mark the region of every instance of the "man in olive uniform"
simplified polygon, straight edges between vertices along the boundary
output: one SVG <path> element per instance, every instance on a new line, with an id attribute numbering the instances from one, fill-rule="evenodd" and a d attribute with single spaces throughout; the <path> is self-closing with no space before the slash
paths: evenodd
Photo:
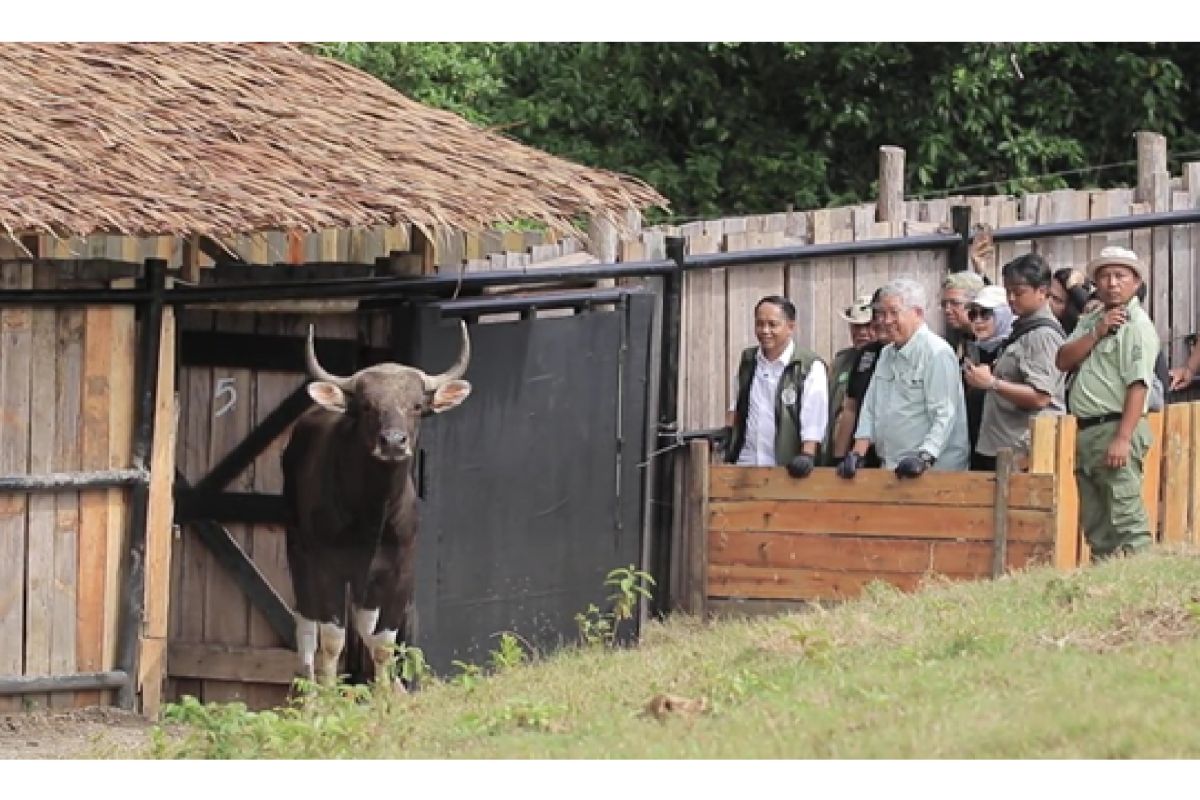
<path id="1" fill-rule="evenodd" d="M 1121 247 L 1107 247 L 1087 265 L 1088 276 L 1095 282 L 1097 295 L 1104 307 L 1082 316 L 1072 334 L 1059 350 L 1055 365 L 1065 372 L 1078 369 L 1068 395 L 1068 410 L 1078 418 L 1076 475 L 1080 498 L 1080 517 L 1094 560 L 1145 550 L 1152 542 L 1148 517 L 1142 498 L 1143 461 L 1150 444 L 1150 433 L 1145 417 L 1159 344 L 1155 328 L 1135 295 L 1146 280 L 1146 269 L 1133 252 Z"/>
<path id="2" fill-rule="evenodd" d="M 839 351 L 835 354 L 829 373 L 829 406 L 827 434 L 821 450 L 821 461 L 825 466 L 835 465 L 842 453 L 835 458 L 833 452 L 833 433 L 849 386 L 853 368 L 864 348 L 875 340 L 872 322 L 873 312 L 871 295 L 859 296 L 856 302 L 840 311 L 839 316 L 848 323 L 852 346 Z"/>

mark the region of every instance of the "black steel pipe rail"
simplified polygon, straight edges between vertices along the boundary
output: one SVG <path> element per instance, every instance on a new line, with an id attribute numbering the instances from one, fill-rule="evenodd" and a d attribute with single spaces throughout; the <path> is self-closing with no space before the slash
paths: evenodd
<path id="1" fill-rule="evenodd" d="M 46 491 L 52 492 L 72 490 L 117 488 L 141 484 L 149 484 L 149 472 L 144 469 L 117 469 L 85 472 L 69 472 L 0 476 L 0 493 L 28 493 Z"/>
<path id="2" fill-rule="evenodd" d="M 886 238 L 849 242 L 824 243 L 723 253 L 686 256 L 681 267 L 685 270 L 706 269 L 754 265 L 779 261 L 791 262 L 804 260 L 869 255 L 880 255 L 917 250 L 950 250 L 961 242 L 960 238 L 952 234 L 925 234 L 902 238 Z"/>
<path id="3" fill-rule="evenodd" d="M 82 673 L 66 675 L 46 676 L 0 676 L 0 696 L 18 696 L 31 694 L 116 689 L 120 690 L 130 684 L 128 673 L 120 670 Z"/>
<path id="4" fill-rule="evenodd" d="M 997 229 L 991 234 L 994 242 L 1024 241 L 1036 239 L 1120 231 L 1157 227 L 1200 223 L 1200 209 L 1157 212 L 1119 217 L 1050 223 L 1040 225 L 1018 226 Z"/>
<path id="5" fill-rule="evenodd" d="M 647 290 L 637 287 L 608 289 L 549 292 L 532 295 L 476 297 L 432 302 L 430 306 L 440 311 L 443 316 L 457 316 L 475 314 L 489 314 L 522 311 L 530 309 L 587 308 L 594 305 L 618 303 L 628 294 L 645 294 Z"/>

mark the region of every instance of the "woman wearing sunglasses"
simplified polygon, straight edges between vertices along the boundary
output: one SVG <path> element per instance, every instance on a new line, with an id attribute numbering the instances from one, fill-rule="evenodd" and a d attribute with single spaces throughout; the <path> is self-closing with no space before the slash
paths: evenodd
<path id="1" fill-rule="evenodd" d="M 966 313 L 974 339 L 967 343 L 963 365 L 990 365 L 995 360 L 1004 341 L 1012 330 L 1013 314 L 1008 305 L 1004 289 L 998 286 L 985 286 L 967 306 Z M 975 450 L 978 440 L 987 390 L 967 382 L 964 374 L 964 397 L 967 415 L 968 433 L 971 449 L 971 469 L 984 469 L 988 467 L 979 458 Z"/>

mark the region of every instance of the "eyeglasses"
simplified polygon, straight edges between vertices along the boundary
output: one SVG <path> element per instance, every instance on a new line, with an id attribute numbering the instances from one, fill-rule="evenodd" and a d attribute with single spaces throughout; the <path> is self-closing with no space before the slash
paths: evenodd
<path id="1" fill-rule="evenodd" d="M 994 311 L 992 309 L 975 306 L 968 309 L 967 314 L 969 320 L 972 321 L 991 319 L 994 315 Z"/>

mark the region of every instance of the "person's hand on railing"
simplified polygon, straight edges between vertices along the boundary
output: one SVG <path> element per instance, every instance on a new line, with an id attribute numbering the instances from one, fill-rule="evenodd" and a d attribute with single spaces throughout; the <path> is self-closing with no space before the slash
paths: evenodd
<path id="1" fill-rule="evenodd" d="M 812 473 L 815 463 L 813 456 L 805 453 L 801 453 L 791 460 L 787 466 L 787 470 L 790 476 L 794 478 L 806 478 Z"/>
<path id="2" fill-rule="evenodd" d="M 901 479 L 906 478 L 919 478 L 932 464 L 934 459 L 926 453 L 922 452 L 914 455 L 906 455 L 899 460 L 895 469 L 896 476 Z"/>
<path id="3" fill-rule="evenodd" d="M 1170 382 L 1169 391 L 1176 391 L 1188 388 L 1196 376 L 1186 365 L 1181 367 L 1177 367 L 1169 370 Z"/>
<path id="4" fill-rule="evenodd" d="M 846 479 L 853 479 L 861 465 L 862 457 L 853 451 L 850 451 L 843 457 L 836 470 L 839 477 Z"/>

